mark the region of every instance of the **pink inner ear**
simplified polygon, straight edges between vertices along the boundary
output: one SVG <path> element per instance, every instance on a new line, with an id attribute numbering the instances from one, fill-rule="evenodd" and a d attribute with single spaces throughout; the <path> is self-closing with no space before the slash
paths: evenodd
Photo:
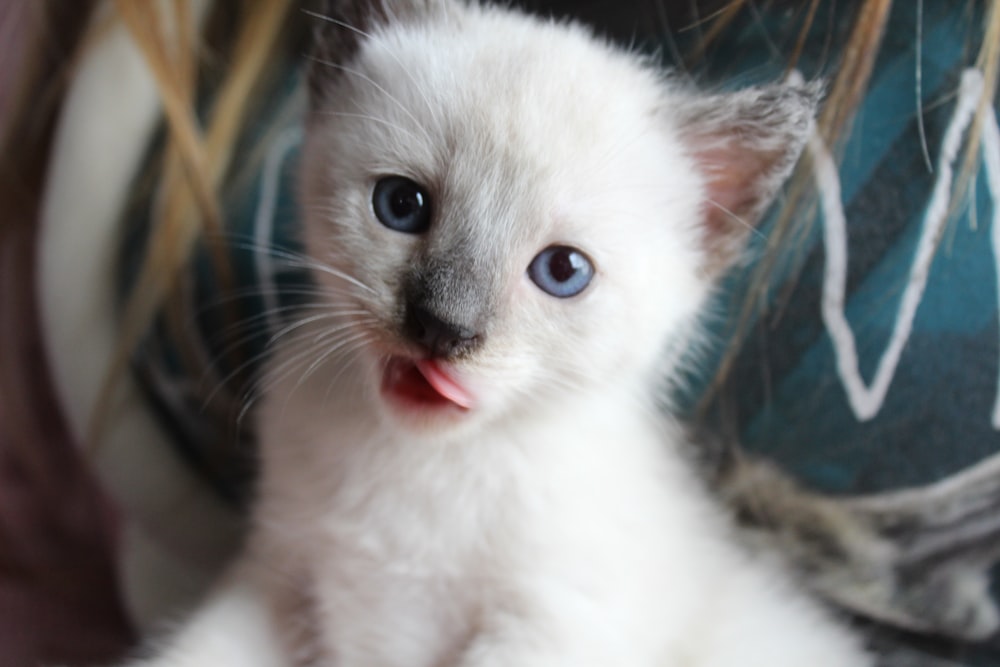
<path id="1" fill-rule="evenodd" d="M 696 159 L 702 164 L 706 178 L 705 222 L 707 235 L 710 241 L 714 238 L 736 236 L 740 239 L 757 221 L 757 216 L 768 194 L 763 184 L 770 180 L 770 173 L 778 156 L 772 154 L 755 152 L 731 143 L 695 153 Z"/>
<path id="2" fill-rule="evenodd" d="M 746 145 L 738 139 L 731 139 L 721 142 L 708 140 L 701 149 L 696 149 L 694 155 L 706 178 L 703 226 L 703 236 L 707 255 L 704 269 L 707 275 L 714 276 L 723 272 L 739 257 L 751 228 L 755 227 L 763 210 L 773 194 L 776 166 L 785 154 L 782 150 L 768 151 Z"/>
<path id="3" fill-rule="evenodd" d="M 685 111 L 680 121 L 680 138 L 687 146 L 704 178 L 705 198 L 702 226 L 706 252 L 706 272 L 716 273 L 736 259 L 750 230 L 755 226 L 781 184 L 791 171 L 810 132 L 820 90 L 818 86 L 794 86 L 779 84 L 717 95 L 690 97 L 691 107 Z"/>

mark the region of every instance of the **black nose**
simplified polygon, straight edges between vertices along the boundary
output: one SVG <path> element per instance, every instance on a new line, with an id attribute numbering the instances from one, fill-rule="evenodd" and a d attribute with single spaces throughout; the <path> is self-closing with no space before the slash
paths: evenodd
<path id="1" fill-rule="evenodd" d="M 411 339 L 425 347 L 433 357 L 444 358 L 455 357 L 474 348 L 480 342 L 481 336 L 470 328 L 445 321 L 424 306 L 407 304 L 404 326 L 407 334 Z"/>

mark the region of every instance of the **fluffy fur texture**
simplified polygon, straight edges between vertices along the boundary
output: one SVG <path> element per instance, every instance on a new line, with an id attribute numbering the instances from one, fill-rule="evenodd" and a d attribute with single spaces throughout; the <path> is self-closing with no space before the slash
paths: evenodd
<path id="1" fill-rule="evenodd" d="M 773 565 L 739 550 L 723 513 L 709 500 L 684 457 L 680 433 L 653 405 L 658 385 L 675 374 L 678 354 L 697 332 L 698 312 L 716 277 L 735 257 L 740 243 L 795 161 L 810 127 L 816 90 L 777 86 L 724 96 L 701 96 L 666 79 L 650 65 L 594 39 L 577 26 L 538 21 L 515 12 L 443 0 L 385 0 L 332 6 L 323 16 L 311 86 L 314 98 L 302 172 L 306 246 L 317 284 L 316 298 L 280 340 L 271 361 L 261 413 L 262 473 L 251 543 L 231 578 L 151 664 L 276 666 L 307 663 L 340 667 L 745 667 L 840 667 L 869 664 L 856 641 L 790 585 Z M 527 268 L 551 247 L 570 247 L 594 269 L 591 281 L 578 295 L 560 299 L 542 290 Z M 408 234 L 386 227 L 372 193 L 390 175 L 420 184 L 429 226 Z"/>

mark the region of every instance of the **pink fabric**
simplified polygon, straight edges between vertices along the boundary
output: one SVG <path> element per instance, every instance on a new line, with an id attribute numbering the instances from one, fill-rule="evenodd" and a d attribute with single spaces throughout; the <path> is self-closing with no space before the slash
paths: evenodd
<path id="1" fill-rule="evenodd" d="M 22 31 L 27 0 L 0 0 L 0 119 L 5 119 L 9 111 L 11 74 L 19 69 L 22 53 Z M 0 120 L 0 127 L 4 123 Z"/>
<path id="2" fill-rule="evenodd" d="M 3 234 L 0 244 L 0 667 L 62 664 L 67 666 L 104 663 L 114 659 L 130 644 L 132 635 L 120 602 L 114 568 L 114 525 L 112 513 L 74 447 L 56 406 L 41 351 L 31 296 L 32 244 L 27 231 Z"/>
<path id="3" fill-rule="evenodd" d="M 38 333 L 37 315 L 33 301 L 34 226 L 0 211 L 0 667 L 66 666 L 105 664 L 116 660 L 131 643 L 132 635 L 119 599 L 114 569 L 114 525 L 112 511 L 101 496 L 61 418 L 49 383 Z M 0 126 L 8 116 L 12 75 L 20 67 L 25 11 L 34 0 L 0 0 Z"/>

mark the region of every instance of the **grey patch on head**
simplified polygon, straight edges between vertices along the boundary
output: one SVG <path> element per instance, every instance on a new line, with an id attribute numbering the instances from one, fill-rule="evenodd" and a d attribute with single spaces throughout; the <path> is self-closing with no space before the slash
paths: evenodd
<path id="1" fill-rule="evenodd" d="M 317 0 L 305 11 L 314 25 L 307 79 L 312 108 L 316 108 L 329 96 L 342 72 L 342 68 L 356 56 L 366 38 L 379 29 L 397 23 L 413 22 L 433 16 L 443 8 L 443 0 Z"/>

